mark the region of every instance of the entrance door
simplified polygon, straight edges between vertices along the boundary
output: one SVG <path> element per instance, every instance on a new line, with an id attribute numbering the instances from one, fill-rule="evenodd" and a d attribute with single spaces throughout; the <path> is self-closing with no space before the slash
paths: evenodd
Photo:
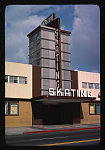
<path id="1" fill-rule="evenodd" d="M 56 124 L 72 124 L 72 108 L 70 102 L 69 104 L 65 103 L 67 104 L 63 104 L 49 105 L 44 105 L 44 114 L 43 123 L 46 124 L 53 124 L 51 125 Z"/>
<path id="2" fill-rule="evenodd" d="M 67 104 L 63 104 L 61 105 L 60 116 L 61 119 L 60 120 L 61 124 L 72 124 L 72 107 L 70 103 L 65 103 Z"/>

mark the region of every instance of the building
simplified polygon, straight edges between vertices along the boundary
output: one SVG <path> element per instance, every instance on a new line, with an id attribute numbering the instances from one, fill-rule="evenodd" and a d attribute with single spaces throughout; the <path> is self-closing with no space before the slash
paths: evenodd
<path id="1" fill-rule="evenodd" d="M 80 123 L 85 123 L 83 124 L 91 123 L 95 123 L 100 122 L 100 74 L 98 73 L 89 72 L 81 71 L 73 71 L 72 69 L 71 74 L 71 80 L 72 78 L 71 87 L 74 89 L 76 89 L 84 91 L 84 96 L 88 96 L 87 95 L 86 91 L 91 91 L 91 95 L 92 97 L 96 97 L 97 98 L 93 101 L 88 102 L 90 103 L 85 102 L 82 102 L 81 105 L 81 116 Z"/>
<path id="2" fill-rule="evenodd" d="M 29 63 L 36 66 L 40 66 L 41 70 L 41 95 L 48 95 L 48 88 L 53 87 L 56 91 L 57 87 L 62 87 L 62 91 L 64 96 L 64 89 L 68 88 L 70 89 L 71 82 L 70 75 L 70 36 L 71 32 L 63 30 L 60 29 L 60 18 L 55 18 L 55 14 L 52 14 L 51 16 L 46 19 L 53 17 L 50 24 L 44 25 L 43 21 L 42 24 L 35 29 L 30 33 L 27 35 L 29 39 Z"/>
<path id="3" fill-rule="evenodd" d="M 77 96 L 75 91 L 74 90 L 74 95 L 70 96 L 53 96 L 45 95 L 35 96 L 40 94 L 41 83 L 40 78 L 40 67 L 38 66 L 34 66 L 30 64 L 25 64 L 9 62 L 5 62 L 5 117 L 5 123 L 6 127 L 33 126 L 31 125 L 38 124 L 67 124 L 80 123 L 84 124 L 99 123 L 100 121 L 100 95 L 99 97 L 100 89 L 100 74 L 98 73 L 87 72 L 81 71 L 76 71 L 70 70 L 71 75 L 71 89 L 75 90 L 82 91 L 81 95 Z M 87 98 L 87 91 L 91 91 L 91 96 Z"/>
<path id="4" fill-rule="evenodd" d="M 40 26 L 39 26 L 27 35 L 29 39 L 29 64 L 26 64 L 7 62 L 5 64 L 5 122 L 6 127 L 30 126 L 38 124 L 66 124 L 81 123 L 85 124 L 98 123 L 100 122 L 100 99 L 99 95 L 100 89 L 100 74 L 96 73 L 80 71 L 76 71 L 70 70 L 70 40 L 69 42 L 70 32 L 66 31 L 60 29 L 60 18 L 55 18 L 55 14 L 53 14 L 43 21 Z"/>
<path id="5" fill-rule="evenodd" d="M 32 124 L 32 108 L 30 99 L 32 98 L 32 65 L 26 64 L 17 63 L 9 62 L 5 62 L 5 127 L 12 127 L 27 126 L 31 126 Z"/>

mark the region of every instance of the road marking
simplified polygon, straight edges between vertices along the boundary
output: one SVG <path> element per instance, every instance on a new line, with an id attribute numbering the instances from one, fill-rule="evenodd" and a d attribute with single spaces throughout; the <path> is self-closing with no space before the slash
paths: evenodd
<path id="1" fill-rule="evenodd" d="M 92 127 L 90 128 L 81 128 L 71 129 L 67 129 L 57 130 L 59 129 L 55 130 L 51 130 L 41 131 L 37 131 L 25 132 L 27 134 L 38 133 L 42 133 L 55 132 L 68 131 L 75 131 L 84 130 L 95 129 L 99 129 L 101 127 Z"/>
<path id="2" fill-rule="evenodd" d="M 39 146 L 53 146 L 66 144 L 78 143 L 83 142 L 96 141 L 101 140 L 99 139 L 90 139 L 92 140 L 88 140 L 76 141 L 70 142 L 58 143 L 50 144 L 38 145 Z"/>
<path id="3" fill-rule="evenodd" d="M 46 140 L 50 139 L 61 138 L 65 138 L 70 136 L 65 136 L 63 137 L 59 137 L 47 138 L 35 139 L 30 139 L 30 141 L 37 140 L 41 140 L 48 139 Z"/>

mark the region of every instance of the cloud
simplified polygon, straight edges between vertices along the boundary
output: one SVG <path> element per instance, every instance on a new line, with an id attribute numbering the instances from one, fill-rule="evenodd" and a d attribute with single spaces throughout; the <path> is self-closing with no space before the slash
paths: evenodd
<path id="1" fill-rule="evenodd" d="M 72 28 L 71 35 L 71 55 L 72 69 L 74 69 L 76 68 L 81 70 L 86 69 L 90 71 L 95 70 L 97 69 L 97 73 L 99 71 L 99 67 L 100 47 L 100 28 L 99 7 L 95 5 L 76 5 L 74 8 L 74 15 L 75 15 Z"/>
<path id="2" fill-rule="evenodd" d="M 10 61 L 24 63 L 28 63 L 28 44 L 29 43 L 28 41 L 27 34 L 37 27 L 46 17 L 47 16 L 35 15 L 34 13 L 49 7 L 50 6 L 39 6 L 41 7 L 32 6 L 28 5 L 30 6 L 8 6 L 10 7 L 6 8 L 6 12 L 5 21 L 6 21 L 5 28 L 5 49 L 6 61 Z"/>
<path id="3" fill-rule="evenodd" d="M 57 16 L 61 18 L 61 28 L 65 30 L 69 30 L 70 27 L 71 34 L 70 38 L 71 48 L 71 69 L 85 70 L 90 71 L 95 70 L 99 71 L 100 53 L 100 23 L 99 25 L 100 21 L 99 15 L 100 15 L 99 7 L 95 5 L 73 5 L 75 6 L 67 5 L 61 5 L 63 6 L 57 5 L 11 5 L 6 7 L 5 14 L 5 42 L 6 60 L 9 61 L 24 63 L 28 63 L 28 52 L 29 54 L 28 46 L 29 40 L 28 42 L 27 34 L 37 27 L 42 21 L 52 13 L 55 12 Z M 71 16 L 72 13 L 72 18 Z"/>

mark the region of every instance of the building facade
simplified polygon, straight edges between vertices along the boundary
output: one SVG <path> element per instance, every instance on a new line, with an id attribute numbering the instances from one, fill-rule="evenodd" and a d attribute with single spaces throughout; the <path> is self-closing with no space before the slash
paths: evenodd
<path id="1" fill-rule="evenodd" d="M 30 99 L 32 98 L 32 65 L 26 64 L 17 63 L 9 62 L 5 62 L 5 127 L 12 127 L 27 126 L 31 126 L 32 124 L 32 108 Z"/>
<path id="2" fill-rule="evenodd" d="M 83 94 L 84 96 L 88 96 L 87 95 L 86 91 L 91 91 L 91 96 L 97 98 L 93 101 L 91 101 L 87 103 L 88 102 L 81 102 L 81 116 L 80 123 L 85 123 L 83 124 L 88 123 L 88 124 L 95 123 L 100 123 L 100 74 L 98 73 L 90 72 L 80 71 L 76 71 L 72 70 L 71 73 L 71 80 L 72 78 L 71 86 L 72 88 L 84 91 Z"/>
<path id="3" fill-rule="evenodd" d="M 80 123 L 84 124 L 99 123 L 100 121 L 100 74 L 96 73 L 80 71 L 76 71 L 70 70 L 70 36 L 71 32 L 63 30 L 61 30 L 60 25 L 60 18 L 55 18 L 55 14 L 53 14 L 47 18 L 35 29 L 26 36 L 29 38 L 29 64 L 25 64 L 9 62 L 5 62 L 5 126 L 9 127 L 30 126 L 38 124 L 69 124 Z"/>
<path id="4" fill-rule="evenodd" d="M 100 121 L 100 95 L 99 97 L 100 89 L 100 74 L 98 73 L 87 72 L 81 71 L 75 71 L 71 70 L 70 72 L 71 76 L 71 88 L 77 90 L 81 90 L 86 92 L 87 90 L 91 91 L 91 96 L 87 97 L 86 93 L 81 93 L 84 94 L 79 97 L 77 97 L 74 93 L 74 97 L 72 96 L 57 96 L 41 95 L 40 91 L 41 87 L 41 79 L 40 81 L 41 73 L 41 68 L 38 66 L 34 66 L 30 64 L 24 64 L 9 62 L 5 62 L 5 117 L 5 127 L 9 127 L 30 126 L 38 124 L 72 124 L 77 123 L 86 124 L 99 123 Z"/>

